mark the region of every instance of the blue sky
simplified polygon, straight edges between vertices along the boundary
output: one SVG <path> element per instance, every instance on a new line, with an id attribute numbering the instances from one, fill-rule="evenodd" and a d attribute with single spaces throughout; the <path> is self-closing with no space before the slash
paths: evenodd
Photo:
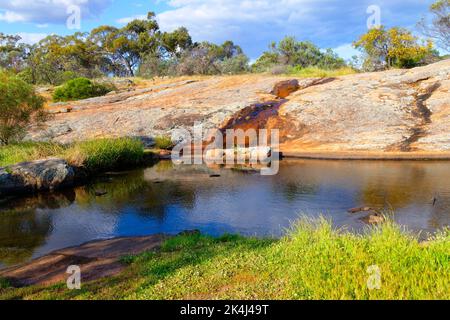
<path id="1" fill-rule="evenodd" d="M 168 31 L 180 26 L 187 26 L 196 41 L 206 40 L 219 43 L 229 39 L 241 45 L 249 56 L 253 59 L 257 58 L 268 46 L 271 41 L 279 40 L 286 35 L 292 35 L 301 40 L 310 40 L 323 48 L 334 48 L 342 57 L 349 58 L 355 53 L 351 48 L 351 43 L 361 34 L 367 31 L 367 20 L 369 16 L 366 12 L 369 5 L 378 5 L 381 10 L 381 23 L 387 26 L 403 26 L 414 30 L 416 24 L 427 11 L 433 0 L 151 0 L 31 0 L 0 0 L 0 32 L 11 34 L 20 34 L 26 42 L 33 42 L 49 34 L 70 34 L 77 30 L 69 30 L 66 25 L 68 7 L 75 5 L 81 9 L 81 31 L 88 31 L 97 26 L 105 24 L 119 26 L 134 17 L 145 16 L 146 12 L 153 11 L 157 13 L 161 28 Z"/>

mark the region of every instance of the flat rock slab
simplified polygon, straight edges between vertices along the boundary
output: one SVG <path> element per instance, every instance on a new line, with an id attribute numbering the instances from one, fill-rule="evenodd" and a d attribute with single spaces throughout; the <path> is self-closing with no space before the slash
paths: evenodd
<path id="1" fill-rule="evenodd" d="M 0 278 L 8 279 L 14 286 L 19 287 L 34 285 L 52 285 L 66 281 L 69 275 L 66 273 L 69 266 L 75 265 L 81 267 L 81 276 L 82 282 L 87 282 L 102 278 L 116 275 L 123 271 L 126 266 L 119 262 L 121 257 L 128 255 L 135 255 L 149 251 L 157 250 L 168 236 L 160 235 L 151 235 L 153 236 L 142 237 L 120 238 L 90 242 L 80 246 L 59 250 L 20 266 L 5 269 L 0 271 Z"/>

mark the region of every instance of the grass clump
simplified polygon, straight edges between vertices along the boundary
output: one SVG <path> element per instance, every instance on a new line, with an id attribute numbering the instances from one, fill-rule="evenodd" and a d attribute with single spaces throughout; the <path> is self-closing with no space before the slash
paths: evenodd
<path id="1" fill-rule="evenodd" d="M 63 154 L 67 148 L 56 143 L 38 142 L 40 143 L 32 142 L 24 142 L 22 143 L 18 143 L 2 146 L 0 148 L 0 167 L 12 165 L 17 163 L 41 159 L 47 158 Z"/>
<path id="2" fill-rule="evenodd" d="M 67 82 L 62 86 L 56 89 L 53 95 L 53 99 L 55 102 L 68 101 L 78 100 L 101 96 L 102 96 L 115 89 L 110 86 L 94 82 L 86 78 L 77 78 Z"/>
<path id="3" fill-rule="evenodd" d="M 9 166 L 17 163 L 55 157 L 66 159 L 69 164 L 76 166 L 82 166 L 91 171 L 103 171 L 119 169 L 129 166 L 133 166 L 141 164 L 144 158 L 144 148 L 142 142 L 136 139 L 130 138 L 117 138 L 115 139 L 102 139 L 92 140 L 65 145 L 54 143 L 38 142 L 40 143 L 29 142 L 14 144 L 0 147 L 0 166 Z"/>
<path id="4" fill-rule="evenodd" d="M 166 136 L 158 136 L 154 138 L 154 143 L 155 143 L 154 147 L 157 149 L 166 150 L 171 150 L 174 146 L 174 144 L 171 138 Z"/>
<path id="5" fill-rule="evenodd" d="M 310 67 L 304 68 L 297 66 L 299 67 L 293 67 L 288 70 L 288 74 L 294 76 L 301 78 L 325 78 L 341 76 L 353 74 L 358 73 L 352 68 L 348 67 L 344 67 L 336 69 L 324 69 L 317 67 Z"/>
<path id="6" fill-rule="evenodd" d="M 144 160 L 144 150 L 142 142 L 136 139 L 128 138 L 119 138 L 115 139 L 102 139 L 80 142 L 75 144 L 66 150 L 64 156 L 72 165 L 83 166 L 90 171 L 102 171 L 120 169 L 125 167 L 139 165 Z"/>
<path id="7" fill-rule="evenodd" d="M 124 258 L 123 262 L 128 265 L 127 270 L 119 276 L 85 284 L 82 291 L 70 291 L 61 286 L 45 288 L 4 289 L 0 291 L 0 299 L 24 298 L 29 299 L 291 299 L 352 299 L 363 300 L 396 299 L 450 299 L 450 284 L 447 277 L 450 272 L 450 231 L 442 232 L 425 244 L 392 223 L 368 230 L 365 235 L 357 235 L 333 228 L 331 223 L 323 219 L 312 221 L 303 219 L 293 227 L 289 235 L 280 240 L 247 238 L 236 236 L 227 236 L 216 238 L 196 234 L 180 236 L 167 240 L 159 251 Z M 371 290 L 368 285 L 373 265 L 380 269 L 380 289 Z"/>
<path id="8" fill-rule="evenodd" d="M 9 288 L 11 287 L 11 283 L 8 279 L 0 278 L 0 289 L 4 289 Z"/>

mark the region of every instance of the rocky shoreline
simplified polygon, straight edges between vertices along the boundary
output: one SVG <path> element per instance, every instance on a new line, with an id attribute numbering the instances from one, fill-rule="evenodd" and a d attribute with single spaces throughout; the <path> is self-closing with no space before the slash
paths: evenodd
<path id="1" fill-rule="evenodd" d="M 102 172 L 89 172 L 86 168 L 69 164 L 65 159 L 59 158 L 44 159 L 20 163 L 13 165 L 4 167 L 0 167 L 0 196 L 21 195 L 25 195 L 39 192 L 52 191 L 78 186 L 83 184 Z M 156 161 L 170 159 L 170 153 L 163 151 L 146 151 L 141 165 L 151 164 Z M 123 168 L 124 171 L 130 168 Z"/>
<path id="2" fill-rule="evenodd" d="M 157 250 L 161 245 L 169 236 L 165 235 L 150 235 L 152 236 L 139 237 L 117 238 L 105 240 L 98 240 L 86 243 L 79 246 L 58 250 L 19 266 L 4 269 L 0 271 L 0 278 L 5 279 L 15 287 L 20 287 L 38 285 L 48 286 L 67 281 L 68 276 L 67 271 L 69 266 L 75 265 L 81 267 L 81 277 L 82 283 L 120 274 L 127 266 L 120 261 L 124 256 L 131 255 L 135 255 L 146 252 Z"/>

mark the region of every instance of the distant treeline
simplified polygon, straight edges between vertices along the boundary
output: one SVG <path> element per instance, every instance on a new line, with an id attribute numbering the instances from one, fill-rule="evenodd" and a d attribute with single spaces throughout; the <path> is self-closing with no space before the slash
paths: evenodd
<path id="1" fill-rule="evenodd" d="M 286 37 L 278 43 L 272 43 L 256 62 L 252 64 L 239 45 L 229 40 L 219 45 L 208 42 L 193 42 L 188 30 L 182 27 L 172 32 L 161 32 L 154 13 L 150 12 L 146 19 L 139 19 L 132 21 L 122 28 L 110 26 L 101 26 L 88 33 L 79 32 L 68 36 L 51 35 L 34 45 L 22 44 L 20 36 L 0 34 L 0 68 L 16 74 L 23 80 L 31 84 L 46 84 L 59 85 L 77 77 L 96 78 L 108 76 L 125 77 L 140 76 L 149 78 L 160 76 L 236 74 L 251 72 L 287 73 L 299 71 L 303 68 L 314 67 L 331 70 L 349 66 L 367 71 L 379 70 L 394 67 L 411 67 L 436 61 L 440 57 L 431 40 L 424 44 L 408 30 L 400 28 L 387 29 L 383 27 L 371 30 L 355 42 L 354 46 L 362 51 L 362 56 L 346 62 L 330 49 L 324 51 L 311 42 L 298 41 L 293 37 Z M 431 25 L 422 20 L 420 25 L 427 35 L 437 40 L 438 44 L 448 47 L 450 28 L 448 21 L 449 0 L 438 0 L 430 9 L 435 17 Z"/>

